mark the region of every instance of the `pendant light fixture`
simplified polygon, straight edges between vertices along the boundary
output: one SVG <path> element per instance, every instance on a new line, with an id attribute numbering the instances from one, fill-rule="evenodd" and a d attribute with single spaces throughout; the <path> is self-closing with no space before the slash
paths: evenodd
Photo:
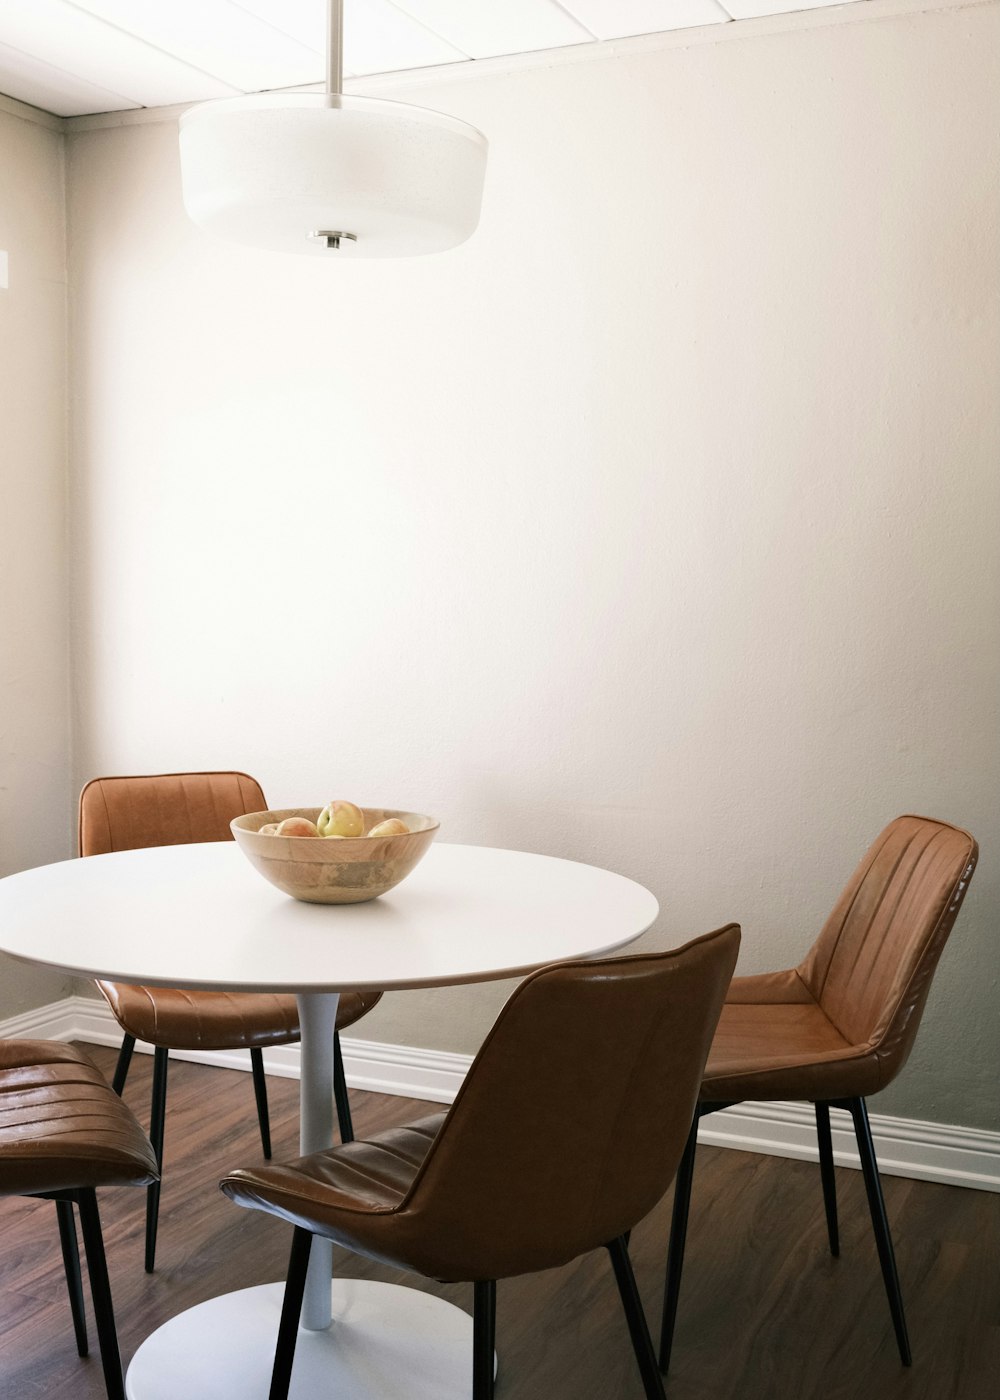
<path id="1" fill-rule="evenodd" d="M 342 94 L 343 0 L 330 0 L 328 14 L 327 77 L 325 93 L 269 93 L 203 103 L 180 117 L 180 148 L 183 200 L 190 218 L 205 230 L 229 240 L 276 251 L 328 257 L 398 257 L 443 251 L 466 240 L 478 225 L 488 141 L 477 129 L 455 118 L 407 104 Z"/>

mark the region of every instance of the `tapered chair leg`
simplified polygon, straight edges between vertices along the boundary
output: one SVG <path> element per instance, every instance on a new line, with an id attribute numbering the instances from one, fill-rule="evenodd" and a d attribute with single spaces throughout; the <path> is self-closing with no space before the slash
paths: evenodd
<path id="1" fill-rule="evenodd" d="M 313 1234 L 303 1228 L 297 1226 L 294 1231 L 279 1327 L 269 1396 L 269 1400 L 287 1400 L 290 1383 Z"/>
<path id="2" fill-rule="evenodd" d="M 267 1089 L 261 1048 L 253 1047 L 250 1050 L 252 1071 L 258 1119 L 263 1155 L 265 1159 L 271 1159 L 271 1145 Z"/>
<path id="3" fill-rule="evenodd" d="M 72 1201 L 60 1199 L 55 1202 L 56 1206 L 64 1268 L 78 1353 L 82 1357 L 88 1356 L 88 1343 L 79 1253 L 76 1228 Z"/>
<path id="4" fill-rule="evenodd" d="M 659 1369 L 665 1375 L 669 1370 L 682 1273 L 696 1150 L 699 1115 L 696 1113 L 675 1180 L 673 1205 L 662 1315 L 659 1358 Z"/>
<path id="5" fill-rule="evenodd" d="M 664 1389 L 647 1323 L 637 1288 L 625 1238 L 621 1236 L 607 1245 L 626 1317 L 633 1346 L 645 1389 L 647 1400 L 664 1400 Z"/>
<path id="6" fill-rule="evenodd" d="M 912 1360 L 892 1242 L 878 1170 L 866 1104 L 863 1097 L 844 1101 L 840 1106 L 848 1109 L 853 1119 L 873 1227 L 887 1296 L 902 1364 L 909 1366 Z"/>
<path id="7" fill-rule="evenodd" d="M 334 1092 L 341 1142 L 346 1143 L 354 1140 L 354 1134 L 339 1033 L 335 1030 L 333 1052 L 333 1076 Z"/>
<path id="8" fill-rule="evenodd" d="M 123 1038 L 112 1083 L 113 1091 L 120 1096 L 122 1095 L 137 1038 L 126 1033 Z"/>
<path id="9" fill-rule="evenodd" d="M 496 1285 L 494 1280 L 483 1280 L 474 1282 L 473 1396 L 473 1400 L 494 1400 L 495 1330 Z"/>
<path id="10" fill-rule="evenodd" d="M 87 1260 L 96 1325 L 107 1392 L 109 1400 L 126 1400 L 110 1287 L 95 1191 L 91 1189 L 82 1189 L 76 1193 Z"/>
<path id="11" fill-rule="evenodd" d="M 839 1235 L 836 1184 L 829 1110 L 829 1103 L 817 1102 L 815 1108 L 821 1177 L 830 1251 L 834 1257 L 839 1257 Z"/>
<path id="12" fill-rule="evenodd" d="M 150 1141 L 154 1151 L 158 1168 L 162 1174 L 168 1065 L 168 1050 L 158 1046 L 154 1052 L 154 1062 L 150 1127 Z M 147 1202 L 145 1248 L 145 1271 L 150 1273 L 154 1272 L 161 1182 L 159 1178 L 147 1188 Z"/>

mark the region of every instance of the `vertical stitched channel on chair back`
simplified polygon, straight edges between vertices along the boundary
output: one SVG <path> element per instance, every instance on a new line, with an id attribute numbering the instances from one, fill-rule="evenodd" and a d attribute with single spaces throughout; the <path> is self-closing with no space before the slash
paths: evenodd
<path id="1" fill-rule="evenodd" d="M 880 834 L 862 861 L 798 972 L 831 1021 L 854 1044 L 878 1043 L 888 1081 L 901 1068 L 911 1048 L 936 965 L 971 878 L 979 850 L 969 833 L 942 822 L 915 816 L 901 816 Z"/>
<path id="2" fill-rule="evenodd" d="M 263 793 L 255 779 L 237 771 L 95 778 L 81 793 L 78 829 L 80 856 L 157 846 L 231 840 L 230 822 L 234 817 L 267 808 Z"/>
<path id="3" fill-rule="evenodd" d="M 412 1215 L 431 1276 L 498 1278 L 558 1265 L 623 1234 L 648 1212 L 669 1186 L 688 1134 L 705 1061 L 737 956 L 740 929 L 734 924 L 673 952 L 559 966 L 533 974 L 515 991 L 477 1057 L 402 1214 Z"/>

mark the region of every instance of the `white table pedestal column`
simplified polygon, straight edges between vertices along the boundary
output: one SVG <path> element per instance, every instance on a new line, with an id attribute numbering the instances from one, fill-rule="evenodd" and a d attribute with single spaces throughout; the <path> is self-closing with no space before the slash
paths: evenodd
<path id="1" fill-rule="evenodd" d="M 354 1279 L 332 1279 L 332 1242 L 313 1237 L 289 1400 L 469 1400 L 472 1372 L 472 1319 L 465 1311 L 418 1289 Z M 125 1376 L 128 1400 L 267 1400 L 284 1288 L 281 1282 L 216 1297 L 171 1319 L 141 1344 Z M 334 1132 L 333 1043 L 339 995 L 325 992 L 297 995 L 301 1028 L 300 1111 L 300 1150 L 303 1155 L 332 1145 Z"/>
<path id="2" fill-rule="evenodd" d="M 314 993 L 297 995 L 301 1034 L 300 1080 L 300 1151 L 303 1156 L 331 1145 L 333 1141 L 333 1070 L 332 1051 L 339 998 L 338 994 Z M 331 1302 L 332 1242 L 315 1236 L 311 1245 L 309 1266 L 300 1325 L 310 1331 L 321 1331 L 329 1327 L 331 1320 Z"/>

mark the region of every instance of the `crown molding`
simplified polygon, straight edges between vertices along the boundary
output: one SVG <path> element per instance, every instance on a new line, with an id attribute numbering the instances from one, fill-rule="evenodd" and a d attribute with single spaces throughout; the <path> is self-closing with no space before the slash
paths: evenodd
<path id="1" fill-rule="evenodd" d="M 20 119 L 28 121 L 59 133 L 63 133 L 66 129 L 66 119 L 30 105 L 0 93 L 0 111 Z"/>

